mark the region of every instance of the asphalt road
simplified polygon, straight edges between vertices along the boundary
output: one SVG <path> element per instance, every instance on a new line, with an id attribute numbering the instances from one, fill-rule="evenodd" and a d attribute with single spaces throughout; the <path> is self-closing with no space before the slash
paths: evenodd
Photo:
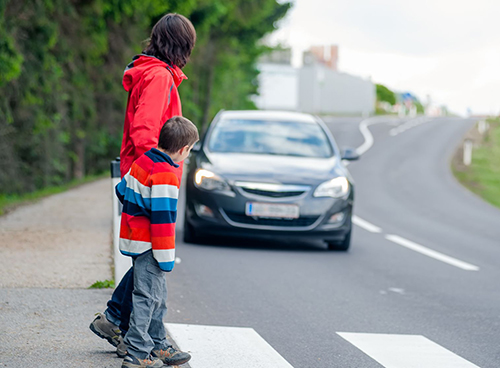
<path id="1" fill-rule="evenodd" d="M 436 118 L 411 122 L 378 119 L 370 128 L 375 142 L 359 161 L 348 166 L 356 182 L 355 215 L 375 226 L 355 227 L 350 252 L 328 252 L 321 242 L 265 242 L 246 239 L 217 239 L 205 245 L 184 244 L 179 240 L 177 254 L 182 260 L 169 277 L 169 323 L 251 327 L 294 367 L 384 367 L 337 334 L 337 332 L 421 335 L 481 368 L 500 368 L 500 296 L 499 292 L 500 212 L 460 186 L 451 175 L 449 164 L 451 153 L 474 121 L 451 118 Z M 359 129 L 360 118 L 334 118 L 326 121 L 341 147 L 359 147 L 365 140 Z"/>

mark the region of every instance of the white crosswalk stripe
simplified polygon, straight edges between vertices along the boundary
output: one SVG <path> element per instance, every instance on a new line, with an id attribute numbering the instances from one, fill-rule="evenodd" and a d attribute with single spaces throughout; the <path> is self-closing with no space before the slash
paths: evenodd
<path id="1" fill-rule="evenodd" d="M 338 335 L 345 339 L 386 368 L 479 368 L 478 366 L 464 359 L 421 335 L 374 334 L 362 333 L 345 333 L 339 332 Z"/>
<path id="2" fill-rule="evenodd" d="M 251 328 L 193 325 L 165 323 L 165 325 L 171 337 L 181 350 L 191 352 L 192 358 L 189 363 L 192 368 L 209 368 L 220 367 L 243 368 L 294 368 L 255 331 Z"/>

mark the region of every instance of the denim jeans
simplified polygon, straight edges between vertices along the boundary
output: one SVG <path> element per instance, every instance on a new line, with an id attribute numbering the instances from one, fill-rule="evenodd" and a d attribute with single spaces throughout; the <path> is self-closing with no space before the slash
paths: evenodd
<path id="1" fill-rule="evenodd" d="M 122 332 L 122 335 L 125 335 L 129 328 L 130 315 L 132 310 L 132 295 L 134 287 L 133 278 L 134 276 L 132 266 L 127 273 L 123 277 L 119 284 L 115 289 L 110 300 L 107 302 L 107 308 L 104 313 L 109 321 L 118 326 Z"/>
<path id="2" fill-rule="evenodd" d="M 161 349 L 165 350 L 169 345 L 166 336 L 166 331 L 163 323 L 163 319 L 167 311 L 166 303 L 167 297 L 167 291 L 166 276 L 165 272 L 161 270 L 151 251 L 148 251 L 133 259 L 134 277 L 134 287 L 132 300 L 133 304 L 133 308 L 130 318 L 130 325 L 124 339 L 128 353 L 140 359 L 145 359 L 154 350 Z"/>

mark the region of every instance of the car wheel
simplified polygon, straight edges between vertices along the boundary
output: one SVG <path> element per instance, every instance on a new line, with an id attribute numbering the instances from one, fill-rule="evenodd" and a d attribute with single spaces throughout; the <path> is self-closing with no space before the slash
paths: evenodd
<path id="1" fill-rule="evenodd" d="M 351 241 L 351 234 L 352 230 L 349 230 L 345 237 L 342 241 L 332 241 L 326 240 L 328 246 L 328 250 L 335 251 L 346 251 L 349 249 Z"/>
<path id="2" fill-rule="evenodd" d="M 184 219 L 183 236 L 183 241 L 186 243 L 195 243 L 197 242 L 197 238 L 196 233 L 194 228 L 187 220 L 187 218 Z"/>

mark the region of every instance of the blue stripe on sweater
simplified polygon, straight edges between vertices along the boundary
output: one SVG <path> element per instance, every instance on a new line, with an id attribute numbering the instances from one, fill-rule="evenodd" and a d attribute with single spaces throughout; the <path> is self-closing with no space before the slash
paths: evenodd
<path id="1" fill-rule="evenodd" d="M 139 253 L 135 253 L 129 252 L 122 250 L 119 251 L 124 255 L 133 257 L 138 256 L 141 254 Z"/>
<path id="2" fill-rule="evenodd" d="M 123 179 L 116 185 L 115 190 L 116 194 L 120 202 L 123 204 L 124 200 L 126 184 L 126 180 L 124 179 Z"/>
<path id="3" fill-rule="evenodd" d="M 139 207 L 147 209 L 151 209 L 151 199 L 149 198 L 142 197 L 142 195 L 136 192 L 132 189 L 127 187 L 125 190 L 125 201 L 129 201 L 128 202 L 136 205 Z"/>
<path id="4" fill-rule="evenodd" d="M 155 211 L 176 211 L 177 209 L 177 199 L 175 198 L 162 197 L 158 197 L 156 198 L 152 198 L 151 201 L 151 208 Z"/>
<path id="5" fill-rule="evenodd" d="M 163 271 L 169 272 L 173 270 L 175 263 L 175 261 L 170 261 L 172 262 L 158 262 L 160 269 Z"/>

